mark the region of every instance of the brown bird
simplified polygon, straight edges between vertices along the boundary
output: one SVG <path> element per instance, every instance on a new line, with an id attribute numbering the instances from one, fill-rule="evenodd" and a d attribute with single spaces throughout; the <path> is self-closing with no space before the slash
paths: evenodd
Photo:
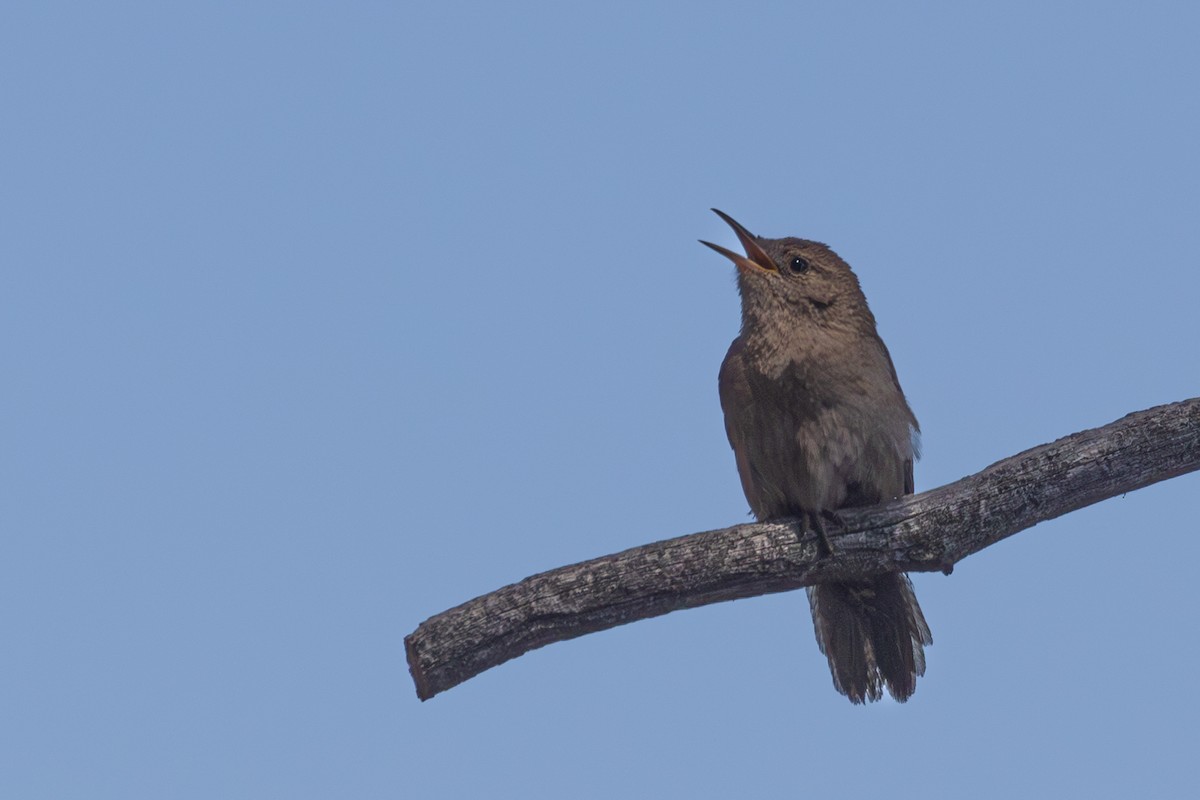
<path id="1" fill-rule="evenodd" d="M 742 305 L 742 325 L 720 368 L 719 389 L 726 427 L 747 501 L 759 521 L 793 516 L 815 531 L 826 553 L 832 553 L 824 522 L 837 519 L 836 509 L 877 504 L 914 491 L 913 472 L 918 424 L 900 387 L 895 370 L 858 281 L 848 264 L 823 243 L 796 238 L 769 239 L 756 237 L 722 211 L 712 209 L 733 228 L 745 250 L 745 257 L 710 242 L 701 242 L 734 262 Z M 925 668 L 923 647 L 933 641 L 907 575 L 890 573 L 868 580 L 817 585 L 807 588 L 818 645 L 828 659 L 835 688 L 856 704 L 880 699 L 883 685 L 898 702 L 908 700 Z"/>

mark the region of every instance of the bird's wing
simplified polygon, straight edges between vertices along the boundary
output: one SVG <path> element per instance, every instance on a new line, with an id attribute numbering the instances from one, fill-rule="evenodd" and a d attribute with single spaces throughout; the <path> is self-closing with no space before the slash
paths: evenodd
<path id="1" fill-rule="evenodd" d="M 732 343 L 722 363 L 719 375 L 719 391 L 727 435 L 735 455 L 737 467 L 743 490 L 751 509 L 757 513 L 762 505 L 753 479 L 744 430 L 735 423 L 739 419 L 748 422 L 751 416 L 748 410 L 754 404 L 743 360 L 744 341 L 739 336 Z"/>

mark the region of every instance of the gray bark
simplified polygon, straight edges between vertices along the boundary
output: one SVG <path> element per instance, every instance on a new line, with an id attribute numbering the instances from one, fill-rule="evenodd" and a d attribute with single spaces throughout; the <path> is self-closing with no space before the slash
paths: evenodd
<path id="1" fill-rule="evenodd" d="M 681 609 L 745 597 L 792 590 L 819 582 L 861 578 L 884 572 L 950 571 L 956 562 L 1026 528 L 1083 507 L 1200 468 L 1200 397 L 1131 414 L 1101 428 L 1083 431 L 1008 458 L 952 484 L 873 507 L 842 511 L 843 529 L 829 525 L 835 555 L 820 558 L 815 535 L 791 521 L 746 524 L 661 541 L 535 575 L 431 617 L 405 638 L 407 658 L 418 695 L 422 701 L 523 653 L 548 644 Z"/>

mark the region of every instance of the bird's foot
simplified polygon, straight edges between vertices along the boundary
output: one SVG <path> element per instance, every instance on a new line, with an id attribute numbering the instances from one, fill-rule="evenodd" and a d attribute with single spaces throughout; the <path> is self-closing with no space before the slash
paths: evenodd
<path id="1" fill-rule="evenodd" d="M 807 512 L 804 517 L 807 524 L 816 534 L 818 538 L 818 555 L 822 557 L 833 555 L 833 549 L 825 527 L 824 520 L 829 519 L 844 529 L 845 525 L 840 518 L 833 511 L 821 511 L 819 512 Z"/>

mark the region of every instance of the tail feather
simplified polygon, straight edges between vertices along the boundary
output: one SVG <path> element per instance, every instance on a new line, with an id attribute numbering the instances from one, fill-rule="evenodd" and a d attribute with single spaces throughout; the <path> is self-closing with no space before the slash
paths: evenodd
<path id="1" fill-rule="evenodd" d="M 808 591 L 818 645 L 829 662 L 835 688 L 856 704 L 881 699 L 883 685 L 898 702 L 906 701 L 915 691 L 917 678 L 925 672 L 924 645 L 932 644 L 931 635 L 907 576 L 891 572 L 870 581 L 826 584 L 809 587 Z"/>

